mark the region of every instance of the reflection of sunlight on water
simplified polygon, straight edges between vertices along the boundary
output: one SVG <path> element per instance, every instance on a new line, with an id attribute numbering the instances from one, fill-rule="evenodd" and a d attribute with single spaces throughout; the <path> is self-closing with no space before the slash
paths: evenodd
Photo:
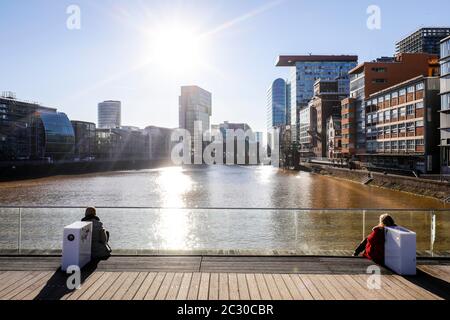
<path id="1" fill-rule="evenodd" d="M 183 173 L 183 169 L 180 167 L 173 167 L 169 168 L 165 168 L 161 170 L 156 182 L 159 189 L 159 193 L 162 198 L 162 205 L 165 207 L 183 207 L 185 204 L 184 197 L 186 193 L 192 189 L 193 184 L 192 180 L 190 176 Z"/>
<path id="2" fill-rule="evenodd" d="M 271 179 L 274 173 L 274 168 L 271 166 L 261 166 L 258 170 L 259 181 L 264 184 L 268 184 L 273 180 Z"/>
<path id="3" fill-rule="evenodd" d="M 159 233 L 162 242 L 161 245 L 162 248 L 172 250 L 187 250 L 190 246 L 189 231 L 192 227 L 191 223 L 189 216 L 189 211 L 182 209 L 173 209 L 169 210 L 162 210 L 160 215 L 160 219 L 157 232 Z"/>

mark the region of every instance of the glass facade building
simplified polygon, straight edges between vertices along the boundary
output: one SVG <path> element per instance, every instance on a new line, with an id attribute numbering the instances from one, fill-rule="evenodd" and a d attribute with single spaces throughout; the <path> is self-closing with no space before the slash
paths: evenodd
<path id="1" fill-rule="evenodd" d="M 289 108 L 288 107 L 288 93 L 286 81 L 283 79 L 276 79 L 269 88 L 267 92 L 267 106 L 266 110 L 267 114 L 267 129 L 269 133 L 272 128 L 281 126 L 286 124 L 286 113 Z"/>
<path id="2" fill-rule="evenodd" d="M 96 125 L 93 123 L 81 121 L 71 121 L 73 128 L 75 136 L 74 155 L 75 159 L 82 160 L 91 160 L 94 156 L 95 152 L 96 138 Z"/>
<path id="3" fill-rule="evenodd" d="M 441 99 L 440 125 L 441 135 L 440 139 L 441 153 L 441 172 L 445 174 L 450 174 L 450 37 L 448 37 L 442 41 L 440 45 L 441 54 L 441 59 L 440 63 L 441 67 L 440 91 Z"/>
<path id="4" fill-rule="evenodd" d="M 198 126 L 198 130 L 202 133 L 210 130 L 210 118 L 212 114 L 212 97 L 211 93 L 197 86 L 183 86 L 181 89 L 181 95 L 179 98 L 179 127 L 188 130 L 191 135 L 191 142 L 194 143 L 201 137 L 194 137 L 194 130 L 196 124 Z"/>
<path id="5" fill-rule="evenodd" d="M 106 129 L 117 128 L 121 126 L 121 101 L 105 101 L 98 104 L 98 127 L 101 129 Z"/>
<path id="6" fill-rule="evenodd" d="M 348 75 L 349 71 L 356 67 L 358 58 L 357 56 L 320 56 L 311 55 L 307 56 L 280 56 L 278 61 L 277 66 L 282 67 L 291 67 L 291 73 L 289 81 L 291 86 L 290 90 L 291 94 L 291 114 L 290 118 L 292 141 L 293 145 L 298 145 L 299 137 L 299 127 L 300 123 L 299 114 L 301 108 L 307 106 L 314 95 L 314 85 L 316 81 L 320 79 L 325 80 L 334 80 L 339 79 L 339 91 L 348 94 L 350 80 Z"/>
<path id="7" fill-rule="evenodd" d="M 71 123 L 66 114 L 57 112 L 52 113 L 48 112 L 41 112 L 36 119 L 37 123 L 36 127 L 37 133 L 36 135 L 38 150 L 40 157 L 52 160 L 72 159 L 75 143 L 75 134 Z"/>

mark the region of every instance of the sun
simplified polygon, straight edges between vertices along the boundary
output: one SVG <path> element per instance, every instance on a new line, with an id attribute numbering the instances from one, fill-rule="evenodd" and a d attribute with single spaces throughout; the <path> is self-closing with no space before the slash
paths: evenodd
<path id="1" fill-rule="evenodd" d="M 201 67 L 205 57 L 204 52 L 204 43 L 200 34 L 193 29 L 182 25 L 170 25 L 157 28 L 150 33 L 149 44 L 150 57 L 153 64 L 172 74 L 182 74 L 191 73 Z"/>

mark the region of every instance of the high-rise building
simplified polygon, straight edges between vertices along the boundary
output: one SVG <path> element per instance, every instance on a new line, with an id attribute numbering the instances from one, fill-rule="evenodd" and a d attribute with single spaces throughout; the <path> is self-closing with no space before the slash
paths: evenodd
<path id="1" fill-rule="evenodd" d="M 286 81 L 283 79 L 276 79 L 269 88 L 267 92 L 267 129 L 269 133 L 274 127 L 279 127 L 286 124 L 286 114 L 288 107 L 288 100 L 287 93 L 288 93 Z"/>
<path id="2" fill-rule="evenodd" d="M 212 97 L 211 93 L 197 86 L 183 86 L 181 89 L 181 94 L 179 98 L 179 127 L 189 131 L 194 143 L 194 130 L 195 124 L 197 121 L 202 134 L 210 129 L 210 118 L 212 114 Z"/>
<path id="3" fill-rule="evenodd" d="M 440 41 L 445 38 L 450 36 L 450 28 L 448 27 L 443 28 L 437 27 L 425 27 L 418 30 L 414 32 L 398 42 L 396 45 L 396 53 L 426 53 L 430 54 L 439 55 L 440 53 Z"/>
<path id="4" fill-rule="evenodd" d="M 349 56 L 345 55 L 339 56 L 328 55 L 324 56 L 314 55 L 295 55 L 293 56 L 280 56 L 276 64 L 277 67 L 291 67 L 291 76 L 289 81 L 290 85 L 291 99 L 291 117 L 290 121 L 291 127 L 291 139 L 294 149 L 298 147 L 300 118 L 299 115 L 301 108 L 306 107 L 314 94 L 314 84 L 318 79 L 327 80 L 333 80 L 340 78 L 339 87 L 339 91 L 348 92 L 349 83 L 348 72 L 356 66 L 358 58 L 357 56 Z"/>
<path id="5" fill-rule="evenodd" d="M 421 53 L 403 53 L 393 57 L 383 57 L 371 62 L 365 62 L 350 71 L 350 99 L 342 101 L 346 108 L 342 111 L 347 113 L 349 109 L 354 110 L 355 115 L 346 114 L 345 116 L 350 117 L 354 123 L 344 123 L 346 118 L 342 114 L 343 122 L 343 150 L 353 150 L 351 156 L 358 154 L 364 154 L 366 150 L 366 111 L 364 105 L 364 99 L 374 93 L 417 76 L 421 75 L 426 76 L 435 76 L 439 74 L 439 65 L 438 56 Z M 346 126 L 349 126 L 351 132 L 347 133 Z M 349 107 L 349 102 L 355 105 Z M 347 140 L 346 134 L 350 135 Z"/>
<path id="6" fill-rule="evenodd" d="M 121 126 L 121 101 L 116 101 L 108 100 L 98 104 L 98 129 L 108 129 L 117 128 Z"/>
<path id="7" fill-rule="evenodd" d="M 440 122 L 440 129 L 441 134 L 440 138 L 441 154 L 441 172 L 445 174 L 450 174 L 450 36 L 441 41 L 441 59 L 440 64 L 441 68 L 440 91 L 441 99 Z"/>

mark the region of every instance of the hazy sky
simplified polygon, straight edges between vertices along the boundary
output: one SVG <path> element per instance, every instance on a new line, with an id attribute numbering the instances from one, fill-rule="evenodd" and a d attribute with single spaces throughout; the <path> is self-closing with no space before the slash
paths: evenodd
<path id="1" fill-rule="evenodd" d="M 288 69 L 274 67 L 277 54 L 358 54 L 361 61 L 393 54 L 395 41 L 421 26 L 449 26 L 450 0 L 435 0 L 432 5 L 424 0 L 371 1 L 359 0 L 336 1 L 328 0 L 311 1 L 213 0 L 158 1 L 138 0 L 0 0 L 0 91 L 15 91 L 19 99 L 37 101 L 45 105 L 57 107 L 72 119 L 97 122 L 97 102 L 109 99 L 121 100 L 123 104 L 122 115 L 123 125 L 147 126 L 152 125 L 174 127 L 178 126 L 178 97 L 181 85 L 197 84 L 213 94 L 213 124 L 225 121 L 248 122 L 255 130 L 265 130 L 266 90 L 276 77 L 288 77 Z M 368 6 L 375 4 L 381 8 L 381 30 L 369 30 L 366 25 Z M 67 25 L 77 15 L 67 14 L 67 8 L 75 3 L 81 10 L 80 29 L 70 30 Z"/>

